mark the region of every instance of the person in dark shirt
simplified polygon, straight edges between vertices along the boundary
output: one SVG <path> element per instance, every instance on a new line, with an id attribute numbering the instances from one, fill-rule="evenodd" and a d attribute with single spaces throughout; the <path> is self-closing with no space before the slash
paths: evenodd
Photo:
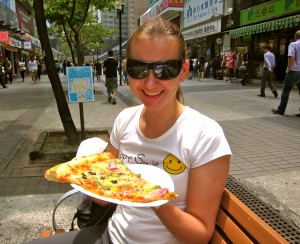
<path id="1" fill-rule="evenodd" d="M 95 64 L 95 70 L 97 81 L 100 81 L 100 77 L 102 74 L 102 65 L 98 60 Z"/>
<path id="2" fill-rule="evenodd" d="M 7 77 L 9 77 L 10 84 L 11 82 L 12 84 L 13 77 L 12 66 L 10 61 L 8 57 L 6 57 L 6 59 L 4 63 L 3 64 L 5 72 L 5 81 L 6 85 L 8 83 L 7 81 Z"/>
<path id="3" fill-rule="evenodd" d="M 103 66 L 103 73 L 104 73 L 106 77 L 106 81 L 105 85 L 107 88 L 108 98 L 108 102 L 112 102 L 113 105 L 117 104 L 116 103 L 116 98 L 118 85 L 117 70 L 118 66 L 118 62 L 113 56 L 113 52 L 114 51 L 110 50 L 108 52 L 108 58 L 104 61 Z"/>

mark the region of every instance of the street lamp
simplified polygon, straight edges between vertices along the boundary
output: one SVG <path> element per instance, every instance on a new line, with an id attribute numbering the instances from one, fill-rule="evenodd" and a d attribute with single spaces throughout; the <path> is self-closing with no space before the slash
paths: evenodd
<path id="1" fill-rule="evenodd" d="M 123 0 L 117 0 L 115 4 L 115 8 L 117 11 L 117 16 L 119 19 L 119 61 L 120 59 L 119 68 L 120 86 L 122 86 L 122 38 L 121 23 L 121 19 L 123 12 L 124 14 L 124 9 L 125 1 Z"/>

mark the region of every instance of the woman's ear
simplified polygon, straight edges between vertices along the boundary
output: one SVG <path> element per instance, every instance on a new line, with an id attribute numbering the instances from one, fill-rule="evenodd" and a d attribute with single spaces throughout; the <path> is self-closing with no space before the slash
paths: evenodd
<path id="1" fill-rule="evenodd" d="M 190 63 L 189 60 L 184 60 L 181 71 L 180 76 L 180 78 L 181 82 L 185 80 L 189 72 Z"/>

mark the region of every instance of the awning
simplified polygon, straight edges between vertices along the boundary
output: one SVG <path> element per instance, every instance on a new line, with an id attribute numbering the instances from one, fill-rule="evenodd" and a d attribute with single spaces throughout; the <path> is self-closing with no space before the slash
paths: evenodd
<path id="1" fill-rule="evenodd" d="M 16 52 L 18 52 L 18 48 L 8 45 L 1 43 L 1 45 L 0 46 L 4 48 L 9 51 Z"/>
<path id="2" fill-rule="evenodd" d="M 300 15 L 294 15 L 296 16 L 291 16 L 286 18 L 278 19 L 279 20 L 270 21 L 253 25 L 239 28 L 234 30 L 230 30 L 229 33 L 232 37 L 235 37 L 248 35 L 270 31 L 287 28 L 290 27 L 295 27 L 300 25 Z"/>

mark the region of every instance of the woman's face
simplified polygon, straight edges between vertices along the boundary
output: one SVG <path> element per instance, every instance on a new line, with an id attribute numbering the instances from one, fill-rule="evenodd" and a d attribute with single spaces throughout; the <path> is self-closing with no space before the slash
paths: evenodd
<path id="1" fill-rule="evenodd" d="M 142 79 L 135 79 L 129 76 L 128 78 L 130 87 L 133 92 L 147 108 L 156 109 L 164 107 L 171 103 L 175 104 L 176 98 L 176 93 L 179 87 L 180 83 L 184 81 L 188 72 L 189 63 L 188 61 L 183 63 L 181 70 L 178 76 L 170 80 L 160 80 L 154 76 L 153 70 L 151 69 L 148 75 Z M 179 56 L 178 45 L 174 40 L 163 37 L 156 37 L 152 38 L 146 37 L 138 37 L 140 38 L 135 38 L 131 44 L 131 50 L 130 48 L 129 58 L 149 62 L 156 62 L 168 60 L 180 60 Z"/>

